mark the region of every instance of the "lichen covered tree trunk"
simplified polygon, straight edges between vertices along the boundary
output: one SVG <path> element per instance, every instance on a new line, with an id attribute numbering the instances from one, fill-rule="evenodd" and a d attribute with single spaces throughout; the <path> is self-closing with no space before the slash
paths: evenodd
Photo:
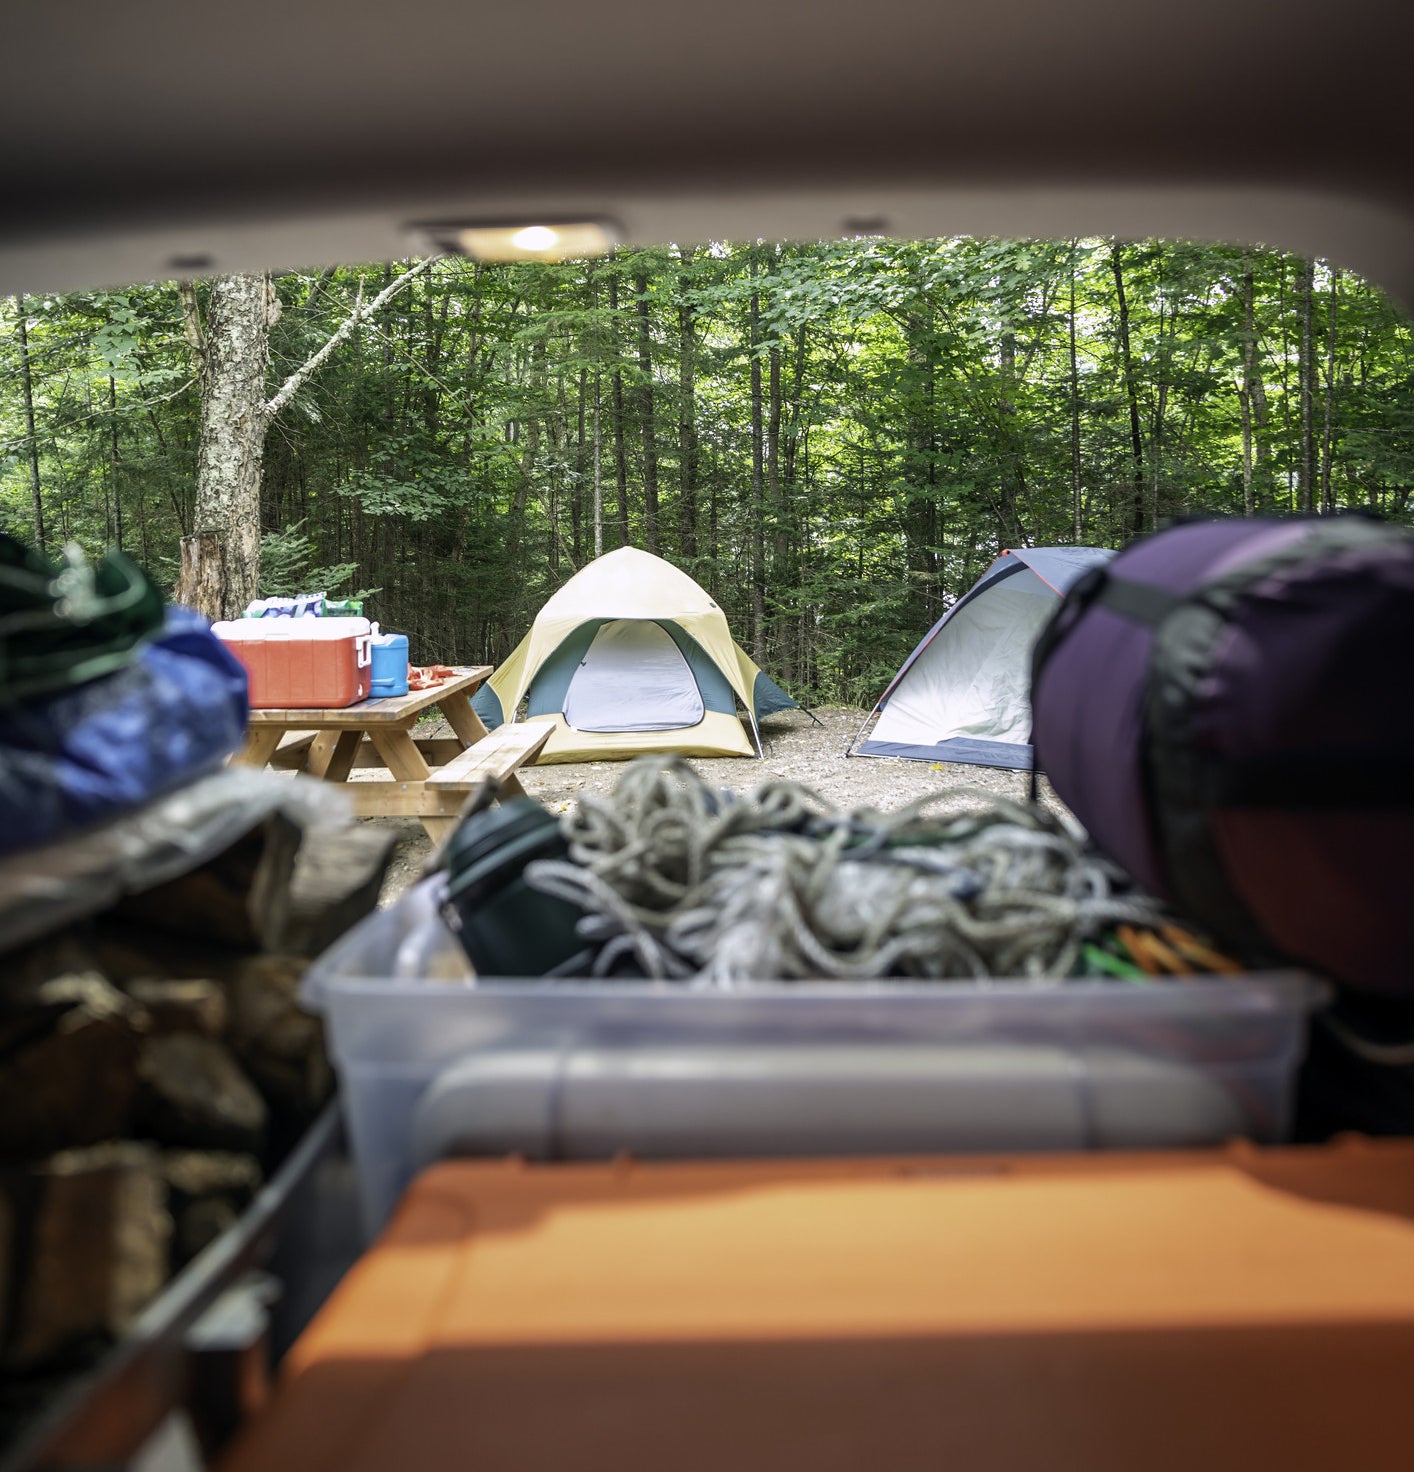
<path id="1" fill-rule="evenodd" d="M 259 568 L 260 496 L 265 437 L 269 421 L 265 392 L 272 293 L 267 274 L 219 277 L 211 285 L 200 351 L 201 413 L 193 535 L 184 539 L 177 598 L 214 619 L 236 617 L 257 594 Z"/>
<path id="2" fill-rule="evenodd" d="M 399 276 L 390 275 L 382 291 L 365 307 L 361 283 L 351 311 L 336 331 L 266 400 L 269 329 L 279 317 L 279 302 L 269 274 L 226 276 L 211 282 L 204 325 L 194 285 L 184 282 L 179 290 L 186 332 L 201 384 L 201 411 L 194 524 L 182 543 L 177 599 L 215 619 L 235 617 L 257 596 L 259 579 L 261 486 L 265 441 L 269 426 L 368 314 L 372 314 L 443 258 L 431 255 Z"/>

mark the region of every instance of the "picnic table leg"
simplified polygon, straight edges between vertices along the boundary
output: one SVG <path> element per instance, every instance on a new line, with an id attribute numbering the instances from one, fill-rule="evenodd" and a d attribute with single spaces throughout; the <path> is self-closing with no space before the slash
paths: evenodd
<path id="1" fill-rule="evenodd" d="M 312 744 L 306 758 L 306 772 L 312 776 L 323 778 L 328 768 L 336 746 L 339 735 L 338 731 L 324 730 L 317 733 L 315 740 Z"/>
<path id="2" fill-rule="evenodd" d="M 260 768 L 266 765 L 278 746 L 285 732 L 277 727 L 260 727 L 249 730 L 243 748 L 232 759 L 234 764 L 243 765 Z"/>
<path id="3" fill-rule="evenodd" d="M 474 709 L 469 696 L 463 691 L 449 695 L 438 702 L 439 708 L 457 736 L 468 746 L 474 745 L 489 733 Z"/>
<path id="4" fill-rule="evenodd" d="M 398 781 L 422 783 L 431 775 L 431 770 L 408 731 L 374 727 L 368 733 L 373 744 L 389 770 Z"/>
<path id="5" fill-rule="evenodd" d="M 362 739 L 362 732 L 355 730 L 329 731 L 320 732 L 310 749 L 306 769 L 309 774 L 327 781 L 338 783 L 347 781 Z"/>
<path id="6" fill-rule="evenodd" d="M 376 749 L 395 778 L 401 782 L 424 784 L 432 772 L 408 731 L 373 727 L 367 732 Z M 435 845 L 455 823 L 455 818 L 439 816 L 423 816 L 419 819 Z"/>

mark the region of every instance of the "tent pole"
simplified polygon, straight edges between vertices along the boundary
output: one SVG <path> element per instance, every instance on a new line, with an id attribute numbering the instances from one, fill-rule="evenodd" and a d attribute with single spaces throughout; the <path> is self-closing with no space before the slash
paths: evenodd
<path id="1" fill-rule="evenodd" d="M 760 735 L 754 708 L 749 704 L 744 707 L 750 720 L 751 729 L 757 750 L 758 758 L 764 760 L 764 747 Z"/>
<path id="2" fill-rule="evenodd" d="M 879 707 L 877 704 L 867 715 L 852 740 L 847 743 L 845 754 L 846 758 L 854 756 L 854 746 L 858 744 L 861 736 L 870 723 L 879 713 Z"/>

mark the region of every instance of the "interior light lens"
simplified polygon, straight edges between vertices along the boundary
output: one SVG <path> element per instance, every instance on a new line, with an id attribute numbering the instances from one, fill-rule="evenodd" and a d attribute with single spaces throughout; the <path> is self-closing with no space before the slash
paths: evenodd
<path id="1" fill-rule="evenodd" d="M 533 225 L 516 232 L 511 238 L 511 243 L 519 249 L 528 252 L 542 253 L 555 247 L 559 242 L 559 236 L 556 231 L 546 226 Z"/>
<path id="2" fill-rule="evenodd" d="M 418 236 L 437 250 L 454 252 L 485 262 L 508 262 L 522 260 L 556 261 L 605 255 L 618 243 L 618 233 L 604 220 L 544 223 L 523 221 L 490 224 L 452 223 L 414 227 Z"/>

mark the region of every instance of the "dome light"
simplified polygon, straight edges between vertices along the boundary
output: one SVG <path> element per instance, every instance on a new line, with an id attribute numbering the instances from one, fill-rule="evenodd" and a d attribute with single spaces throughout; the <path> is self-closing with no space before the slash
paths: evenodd
<path id="1" fill-rule="evenodd" d="M 507 262 L 525 260 L 559 261 L 607 254 L 619 240 L 619 232 L 603 220 L 546 223 L 542 221 L 528 223 L 523 220 L 507 223 L 453 222 L 412 227 L 424 247 L 460 254 L 484 262 Z"/>

